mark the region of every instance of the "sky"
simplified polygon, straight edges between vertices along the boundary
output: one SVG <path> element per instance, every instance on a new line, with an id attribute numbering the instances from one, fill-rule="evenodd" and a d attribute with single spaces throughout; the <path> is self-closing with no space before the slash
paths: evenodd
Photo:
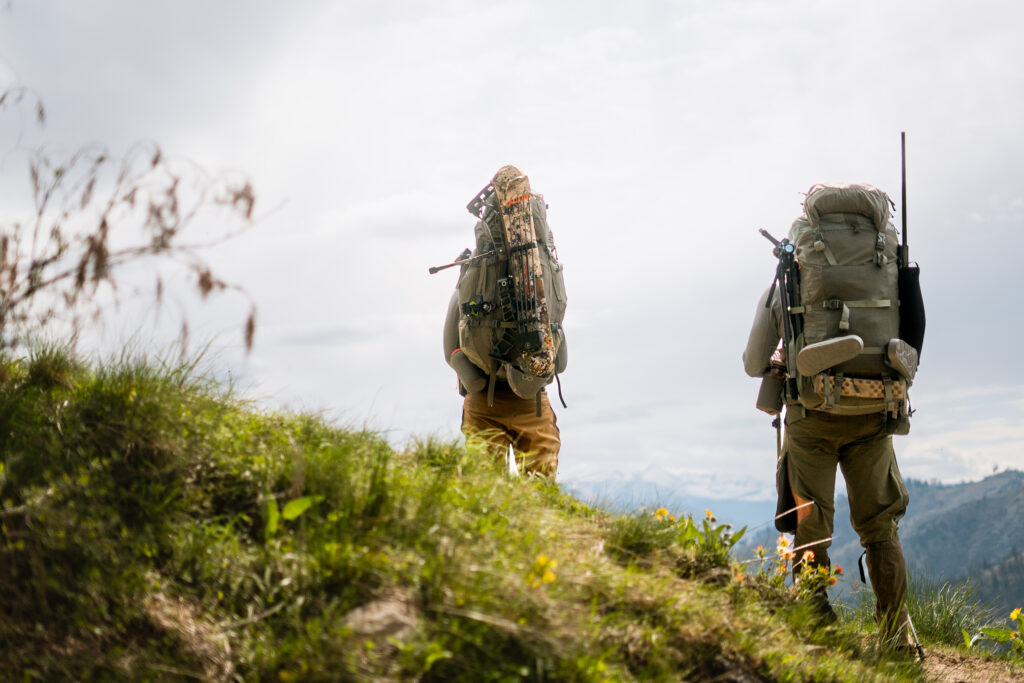
<path id="1" fill-rule="evenodd" d="M 224 373 L 267 408 L 314 411 L 338 422 L 381 430 L 398 446 L 420 436 L 458 437 L 461 401 L 442 353 L 441 329 L 457 272 L 426 273 L 471 246 L 473 219 L 463 207 L 501 165 L 518 165 L 549 204 L 548 216 L 566 274 L 569 366 L 561 381 L 568 408 L 556 410 L 561 434 L 560 481 L 669 471 L 695 493 L 768 500 L 774 493 L 775 437 L 768 417 L 753 408 L 759 383 L 743 374 L 741 355 L 758 298 L 771 282 L 775 260 L 758 227 L 782 237 L 801 210 L 802 193 L 820 182 L 864 182 L 886 190 L 900 209 L 899 131 L 907 132 L 907 210 L 911 257 L 920 265 L 929 327 L 911 399 L 915 414 L 910 435 L 894 441 L 904 476 L 953 483 L 1024 465 L 1024 364 L 1020 363 L 1021 307 L 1016 297 L 1024 254 L 1024 47 L 1019 39 L 1024 7 L 1003 1 L 641 0 L 634 2 L 307 0 L 301 3 L 97 0 L 8 0 L 0 4 L 0 88 L 27 86 L 46 104 L 48 124 L 38 131 L 17 111 L 0 112 L 0 206 L 3 222 L 28 210 L 22 150 L 36 144 L 67 151 L 98 143 L 121 155 L 142 139 L 210 170 L 246 174 L 256 190 L 256 222 L 244 235 L 205 255 L 218 274 L 243 286 L 259 309 L 255 347 L 246 355 L 239 343 L 248 301 L 228 293 L 207 304 L 185 300 L 195 343 L 209 342 Z M 164 331 L 129 304 L 121 308 L 105 344 L 141 334 L 159 347 Z"/>

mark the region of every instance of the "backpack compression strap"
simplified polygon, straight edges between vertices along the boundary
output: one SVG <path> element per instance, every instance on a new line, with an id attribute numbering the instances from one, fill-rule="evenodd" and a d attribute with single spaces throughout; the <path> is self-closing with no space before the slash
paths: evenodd
<path id="1" fill-rule="evenodd" d="M 892 303 L 890 299 L 869 300 L 856 300 L 848 301 L 832 298 L 821 302 L 821 308 L 831 310 L 841 310 L 842 312 L 839 324 L 839 330 L 848 330 L 850 327 L 849 319 L 850 315 L 850 308 L 887 308 L 891 307 Z M 794 314 L 802 314 L 816 307 L 814 304 L 810 304 L 791 308 L 790 312 Z"/>

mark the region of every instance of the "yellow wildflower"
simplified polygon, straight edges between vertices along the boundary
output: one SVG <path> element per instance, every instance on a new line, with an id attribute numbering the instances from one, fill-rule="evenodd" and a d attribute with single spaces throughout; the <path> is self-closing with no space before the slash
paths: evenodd
<path id="1" fill-rule="evenodd" d="M 1010 619 L 1014 621 L 1018 620 L 1022 611 L 1020 607 L 1018 607 L 1012 611 L 1010 615 Z"/>
<path id="2" fill-rule="evenodd" d="M 660 508 L 656 510 L 653 514 L 656 519 L 660 521 L 669 515 L 669 511 L 664 507 L 660 507 Z"/>

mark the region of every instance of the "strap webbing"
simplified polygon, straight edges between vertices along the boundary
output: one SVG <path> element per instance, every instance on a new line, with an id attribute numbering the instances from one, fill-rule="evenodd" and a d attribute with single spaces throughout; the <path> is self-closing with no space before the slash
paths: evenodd
<path id="1" fill-rule="evenodd" d="M 838 266 L 838 261 L 835 257 L 832 251 L 824 240 L 824 236 L 819 228 L 815 234 L 816 239 L 813 246 L 816 251 L 822 251 L 824 254 L 829 265 L 834 266 Z"/>
<path id="2" fill-rule="evenodd" d="M 822 301 L 820 305 L 812 304 L 807 304 L 800 306 L 790 307 L 789 312 L 795 314 L 801 314 L 809 311 L 817 307 L 828 309 L 837 309 L 841 306 L 848 308 L 886 308 L 891 307 L 892 303 L 890 299 L 868 300 L 858 300 L 846 301 L 832 298 Z"/>
<path id="3" fill-rule="evenodd" d="M 887 377 L 883 377 L 883 382 L 885 395 L 886 411 L 895 418 L 898 417 L 896 408 L 896 404 L 893 399 L 893 382 L 891 378 Z"/>
<path id="4" fill-rule="evenodd" d="M 505 322 L 494 318 L 488 319 L 470 317 L 465 318 L 465 327 L 488 327 L 494 329 L 510 329 L 516 327 L 516 324 L 511 322 Z"/>
<path id="5" fill-rule="evenodd" d="M 891 299 L 880 299 L 878 300 L 865 300 L 843 301 L 846 306 L 852 308 L 886 308 L 891 307 Z"/>

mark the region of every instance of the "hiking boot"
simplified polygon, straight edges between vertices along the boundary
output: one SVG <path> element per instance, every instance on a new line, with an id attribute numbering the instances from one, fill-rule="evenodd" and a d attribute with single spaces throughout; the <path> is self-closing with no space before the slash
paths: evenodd
<path id="1" fill-rule="evenodd" d="M 913 380 L 918 366 L 919 355 L 917 350 L 905 341 L 898 339 L 889 340 L 886 353 L 889 365 L 898 372 L 905 378 L 909 380 Z"/>
<path id="2" fill-rule="evenodd" d="M 838 618 L 829 601 L 826 588 L 822 587 L 813 594 L 810 599 L 810 603 L 818 616 L 820 621 L 824 625 L 830 625 L 838 622 Z"/>
<path id="3" fill-rule="evenodd" d="M 803 376 L 811 376 L 852 359 L 861 353 L 864 347 L 864 341 L 857 335 L 847 335 L 805 346 L 797 356 L 797 369 Z"/>

